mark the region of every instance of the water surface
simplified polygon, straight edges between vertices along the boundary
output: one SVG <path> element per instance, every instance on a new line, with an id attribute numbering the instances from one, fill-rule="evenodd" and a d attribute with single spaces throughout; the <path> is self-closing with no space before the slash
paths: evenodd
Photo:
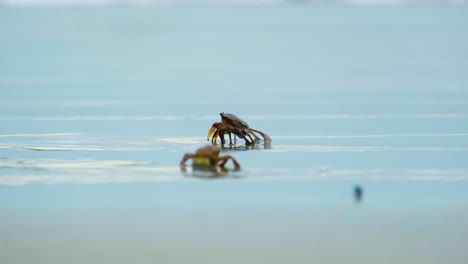
<path id="1" fill-rule="evenodd" d="M 468 100 L 467 19 L 465 6 L 422 5 L 366 6 L 271 4 L 265 5 L 181 5 L 17 8 L 0 8 L 0 245 L 0 262 L 5 263 L 126 263 L 130 262 L 209 263 L 308 263 L 312 261 L 332 263 L 466 263 L 468 196 Z M 234 113 L 273 138 L 271 149 L 260 144 L 251 149 L 241 143 L 222 152 L 236 157 L 243 169 L 217 178 L 199 178 L 192 170 L 182 174 L 178 165 L 183 155 L 207 144 L 206 134 L 213 123 L 220 121 L 219 112 Z M 357 204 L 352 195 L 355 184 L 364 188 L 364 199 Z"/>

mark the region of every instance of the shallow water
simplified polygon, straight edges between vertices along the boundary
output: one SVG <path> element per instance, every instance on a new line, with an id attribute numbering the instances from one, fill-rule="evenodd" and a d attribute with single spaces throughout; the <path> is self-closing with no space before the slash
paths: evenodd
<path id="1" fill-rule="evenodd" d="M 342 263 L 465 263 L 468 198 L 468 52 L 467 18 L 465 6 L 422 5 L 406 6 L 362 6 L 273 4 L 269 5 L 194 5 L 9 8 L 0 8 L 0 245 L 0 263 L 122 262 L 222 263 L 309 263 L 315 261 Z M 243 170 L 219 177 L 190 170 L 183 174 L 178 166 L 183 155 L 207 144 L 206 135 L 212 123 L 220 121 L 219 112 L 235 113 L 254 127 L 272 136 L 271 149 L 260 144 L 252 148 L 239 144 L 222 152 L 239 160 Z M 358 204 L 352 195 L 355 184 L 364 188 L 364 199 Z"/>

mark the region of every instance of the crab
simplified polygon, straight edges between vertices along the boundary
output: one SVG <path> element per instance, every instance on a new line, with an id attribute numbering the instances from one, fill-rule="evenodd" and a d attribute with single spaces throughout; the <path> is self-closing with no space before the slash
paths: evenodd
<path id="1" fill-rule="evenodd" d="M 219 137 L 223 146 L 225 144 L 225 140 L 224 135 L 227 134 L 229 135 L 229 143 L 232 144 L 232 138 L 231 134 L 240 138 L 244 139 L 247 145 L 254 144 L 260 140 L 256 133 L 260 134 L 266 142 L 271 142 L 271 138 L 266 134 L 258 130 L 249 127 L 247 123 L 238 117 L 236 115 L 222 112 L 220 114 L 222 122 L 217 122 L 213 124 L 211 128 L 208 132 L 207 138 L 208 142 L 211 139 L 212 144 L 216 144 L 217 138 Z"/>
<path id="2" fill-rule="evenodd" d="M 186 153 L 180 163 L 181 169 L 185 172 L 186 162 L 187 160 L 192 159 L 192 167 L 207 168 L 212 168 L 216 169 L 219 168 L 223 170 L 228 170 L 224 167 L 230 159 L 234 165 L 234 171 L 240 170 L 240 164 L 232 156 L 228 155 L 224 156 L 219 156 L 222 149 L 221 147 L 208 145 L 204 147 L 199 148 L 194 154 Z"/>

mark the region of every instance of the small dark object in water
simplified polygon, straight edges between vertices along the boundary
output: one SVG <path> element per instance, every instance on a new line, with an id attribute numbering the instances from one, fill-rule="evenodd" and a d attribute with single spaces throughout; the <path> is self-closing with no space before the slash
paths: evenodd
<path id="1" fill-rule="evenodd" d="M 355 201 L 358 203 L 363 199 L 364 192 L 361 186 L 357 185 L 355 185 L 354 188 L 353 192 Z"/>

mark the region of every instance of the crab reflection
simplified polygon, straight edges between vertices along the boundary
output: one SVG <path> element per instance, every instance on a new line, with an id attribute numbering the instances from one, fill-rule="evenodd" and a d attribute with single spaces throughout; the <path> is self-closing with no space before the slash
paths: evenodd
<path id="1" fill-rule="evenodd" d="M 229 144 L 223 144 L 219 145 L 215 143 L 214 146 L 220 146 L 222 149 L 227 150 L 245 151 L 250 150 L 254 150 L 271 149 L 271 141 L 263 141 L 265 142 L 261 142 L 254 144 L 243 145 Z"/>
<path id="2" fill-rule="evenodd" d="M 234 171 L 223 167 L 208 166 L 202 165 L 192 165 L 190 172 L 185 169 L 182 170 L 183 174 L 187 177 L 191 177 L 203 179 L 216 179 L 221 178 L 236 177 L 230 173 L 230 172 Z"/>

